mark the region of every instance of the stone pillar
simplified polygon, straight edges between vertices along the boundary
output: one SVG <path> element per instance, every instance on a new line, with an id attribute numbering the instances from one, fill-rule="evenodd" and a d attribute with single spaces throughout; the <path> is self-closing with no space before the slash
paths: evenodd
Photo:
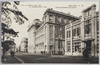
<path id="1" fill-rule="evenodd" d="M 85 15 L 86 14 L 82 13 L 81 25 L 81 39 L 84 40 L 84 33 L 85 35 L 84 30 L 84 19 Z"/>
<path id="2" fill-rule="evenodd" d="M 55 25 L 53 25 L 53 40 L 54 52 L 55 54 Z M 53 16 L 53 23 L 55 23 L 55 16 Z"/>
<path id="3" fill-rule="evenodd" d="M 85 36 L 85 32 L 84 25 L 85 27 L 84 22 L 85 13 L 83 11 L 82 15 L 81 24 L 80 29 L 81 27 L 81 33 L 80 37 L 81 35 L 81 40 L 84 40 L 85 38 L 84 34 Z M 81 42 L 81 47 L 82 51 L 81 49 L 82 53 L 81 51 L 82 54 L 83 52 L 86 47 L 86 43 L 85 42 Z"/>
<path id="4" fill-rule="evenodd" d="M 55 53 L 55 25 L 53 25 L 53 41 L 54 51 Z"/>
<path id="5" fill-rule="evenodd" d="M 96 23 L 94 15 L 95 17 L 96 14 L 95 7 L 92 7 L 92 11 L 91 9 L 92 14 L 91 25 L 91 30 L 92 38 L 95 39 L 95 21 Z M 96 44 L 95 40 L 93 41 L 92 42 L 92 47 L 91 48 L 92 52 L 92 56 L 95 56 L 95 42 Z"/>
<path id="6" fill-rule="evenodd" d="M 46 41 L 46 25 L 44 25 L 44 50 L 46 53 L 46 44 L 47 46 Z"/>
<path id="7" fill-rule="evenodd" d="M 49 22 L 49 15 L 47 13 L 46 17 L 47 15 L 46 19 L 46 22 Z"/>
<path id="8" fill-rule="evenodd" d="M 97 24 L 98 26 L 97 21 L 95 17 L 95 41 L 94 39 L 95 43 L 94 42 L 95 46 L 95 54 L 96 58 L 98 56 L 97 49 L 98 51 L 97 46 L 97 38 L 98 40 L 97 35 Z"/>
<path id="9" fill-rule="evenodd" d="M 93 6 L 91 11 L 92 13 L 91 26 L 91 28 L 92 38 L 95 38 L 95 17 L 94 17 L 96 14 L 94 8 Z"/>
<path id="10" fill-rule="evenodd" d="M 94 56 L 95 55 L 94 48 L 94 43 L 96 42 L 92 41 L 91 44 L 91 55 Z"/>
<path id="11" fill-rule="evenodd" d="M 49 52 L 49 24 L 46 24 L 46 28 L 47 26 L 46 31 L 46 43 L 47 47 L 46 50 L 48 54 Z"/>
<path id="12" fill-rule="evenodd" d="M 65 56 L 67 54 L 66 50 L 67 40 L 67 36 L 66 31 L 67 33 L 66 27 L 65 25 Z"/>
<path id="13" fill-rule="evenodd" d="M 70 25 L 71 29 L 70 27 L 70 38 L 71 50 L 71 56 L 73 54 L 72 51 L 73 50 L 72 47 L 73 42 L 72 39 L 73 41 L 72 30 L 72 22 Z"/>
<path id="14" fill-rule="evenodd" d="M 36 32 L 35 34 L 36 27 L 34 26 L 32 31 L 33 35 L 33 42 L 32 40 L 33 46 L 33 50 L 34 48 L 33 52 L 35 53 L 36 49 L 36 45 L 35 47 L 36 43 Z"/>
<path id="15" fill-rule="evenodd" d="M 53 23 L 55 23 L 55 16 L 53 16 Z"/>

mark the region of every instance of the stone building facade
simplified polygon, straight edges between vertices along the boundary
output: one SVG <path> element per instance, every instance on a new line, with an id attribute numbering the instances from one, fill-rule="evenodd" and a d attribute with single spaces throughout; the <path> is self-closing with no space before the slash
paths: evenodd
<path id="1" fill-rule="evenodd" d="M 99 12 L 96 12 L 96 6 L 95 4 L 82 11 L 82 15 L 81 19 L 73 22 L 71 22 L 65 26 L 65 55 L 79 55 L 77 56 L 82 55 L 84 49 L 88 49 L 90 52 L 91 56 L 98 56 L 99 54 Z"/>
<path id="2" fill-rule="evenodd" d="M 35 28 L 31 30 L 34 30 L 34 32 L 32 32 L 32 35 L 29 33 L 32 37 L 33 35 L 34 39 L 33 38 L 34 42 L 31 41 L 31 42 L 34 46 L 34 50 L 36 50 L 33 52 L 39 53 L 43 53 L 58 54 L 63 53 L 64 55 L 65 49 L 64 45 L 65 47 L 65 25 L 69 23 L 69 21 L 74 21 L 79 20 L 79 17 L 76 17 L 72 15 L 57 11 L 56 11 L 52 9 L 47 9 L 44 14 L 43 16 L 42 23 L 38 29 L 36 29 L 36 25 L 35 24 L 31 25 Z"/>
<path id="3" fill-rule="evenodd" d="M 28 32 L 28 52 L 33 52 L 34 53 L 35 49 L 34 51 L 35 43 L 34 45 L 35 38 L 34 34 L 33 36 L 35 29 L 35 27 L 33 22 L 34 22 L 34 21 L 30 24 L 32 25 L 29 25 L 28 29 L 29 27 Z"/>
<path id="4" fill-rule="evenodd" d="M 34 24 L 30 25 L 29 30 L 28 28 L 29 38 L 29 42 L 28 47 L 29 45 L 28 49 L 30 51 L 31 50 L 32 52 L 37 53 L 42 53 L 57 54 L 61 54 L 77 56 L 82 56 L 83 50 L 87 48 L 87 50 L 88 48 L 91 54 L 91 56 L 98 56 L 99 52 L 99 12 L 96 12 L 96 6 L 95 4 L 82 11 L 82 16 L 78 17 L 68 14 L 62 12 L 56 11 L 52 9 L 47 9 L 44 13 L 42 20 L 43 21 L 39 21 L 38 19 L 33 20 Z M 33 46 L 31 47 L 29 46 Z M 30 48 L 30 50 L 29 49 Z"/>

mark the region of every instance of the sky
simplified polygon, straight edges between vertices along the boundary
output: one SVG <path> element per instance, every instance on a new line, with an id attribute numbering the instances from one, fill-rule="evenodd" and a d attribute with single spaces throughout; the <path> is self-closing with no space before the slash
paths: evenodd
<path id="1" fill-rule="evenodd" d="M 96 7 L 96 11 L 99 11 L 99 2 L 93 1 L 83 1 L 79 2 L 67 1 L 55 1 L 57 2 L 53 1 L 45 2 L 47 1 L 43 2 L 45 1 L 35 1 L 37 2 L 33 1 L 35 2 L 29 1 L 30 2 L 26 1 L 28 2 L 23 1 L 22 3 L 21 1 L 19 6 L 18 4 L 18 8 L 21 12 L 22 10 L 22 13 L 30 20 L 26 21 L 25 22 L 25 23 L 21 25 L 18 25 L 18 23 L 12 22 L 12 25 L 11 26 L 14 30 L 19 31 L 18 37 L 15 38 L 15 42 L 18 48 L 19 44 L 20 46 L 21 40 L 22 38 L 27 37 L 28 39 L 28 34 L 27 29 L 28 31 L 28 25 L 33 23 L 33 20 L 36 19 L 40 19 L 42 22 L 42 18 L 44 13 L 47 8 L 52 8 L 54 10 L 66 13 L 70 13 L 70 14 L 78 17 L 83 14 L 81 12 L 88 7 L 94 4 L 96 4 L 97 8 Z"/>

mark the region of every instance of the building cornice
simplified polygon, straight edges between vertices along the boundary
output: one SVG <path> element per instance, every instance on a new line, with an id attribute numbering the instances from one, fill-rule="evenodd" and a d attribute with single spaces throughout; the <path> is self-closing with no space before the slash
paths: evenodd
<path id="1" fill-rule="evenodd" d="M 47 9 L 44 14 L 44 15 L 48 12 L 61 15 L 68 17 L 73 18 L 77 20 L 80 19 L 80 18 L 66 13 L 61 12 L 51 9 Z"/>
<path id="2" fill-rule="evenodd" d="M 86 12 L 87 11 L 93 7 L 97 7 L 96 6 L 94 3 L 93 5 L 83 10 L 82 12 Z"/>
<path id="3" fill-rule="evenodd" d="M 36 25 L 32 24 L 28 29 L 27 31 L 28 31 L 34 26 Z"/>

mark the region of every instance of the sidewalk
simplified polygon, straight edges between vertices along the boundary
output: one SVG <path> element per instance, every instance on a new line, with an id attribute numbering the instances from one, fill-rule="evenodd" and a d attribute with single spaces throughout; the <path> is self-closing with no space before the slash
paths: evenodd
<path id="1" fill-rule="evenodd" d="M 6 61 L 3 61 L 2 59 L 2 63 L 6 64 L 6 63 L 10 64 L 15 63 L 20 63 L 15 57 L 7 56 L 6 57 Z"/>
<path id="2" fill-rule="evenodd" d="M 39 53 L 27 52 L 29 53 L 23 52 L 18 52 L 14 55 L 21 55 L 19 54 L 26 55 L 37 55 L 48 56 L 52 56 L 49 54 L 43 54 Z"/>

